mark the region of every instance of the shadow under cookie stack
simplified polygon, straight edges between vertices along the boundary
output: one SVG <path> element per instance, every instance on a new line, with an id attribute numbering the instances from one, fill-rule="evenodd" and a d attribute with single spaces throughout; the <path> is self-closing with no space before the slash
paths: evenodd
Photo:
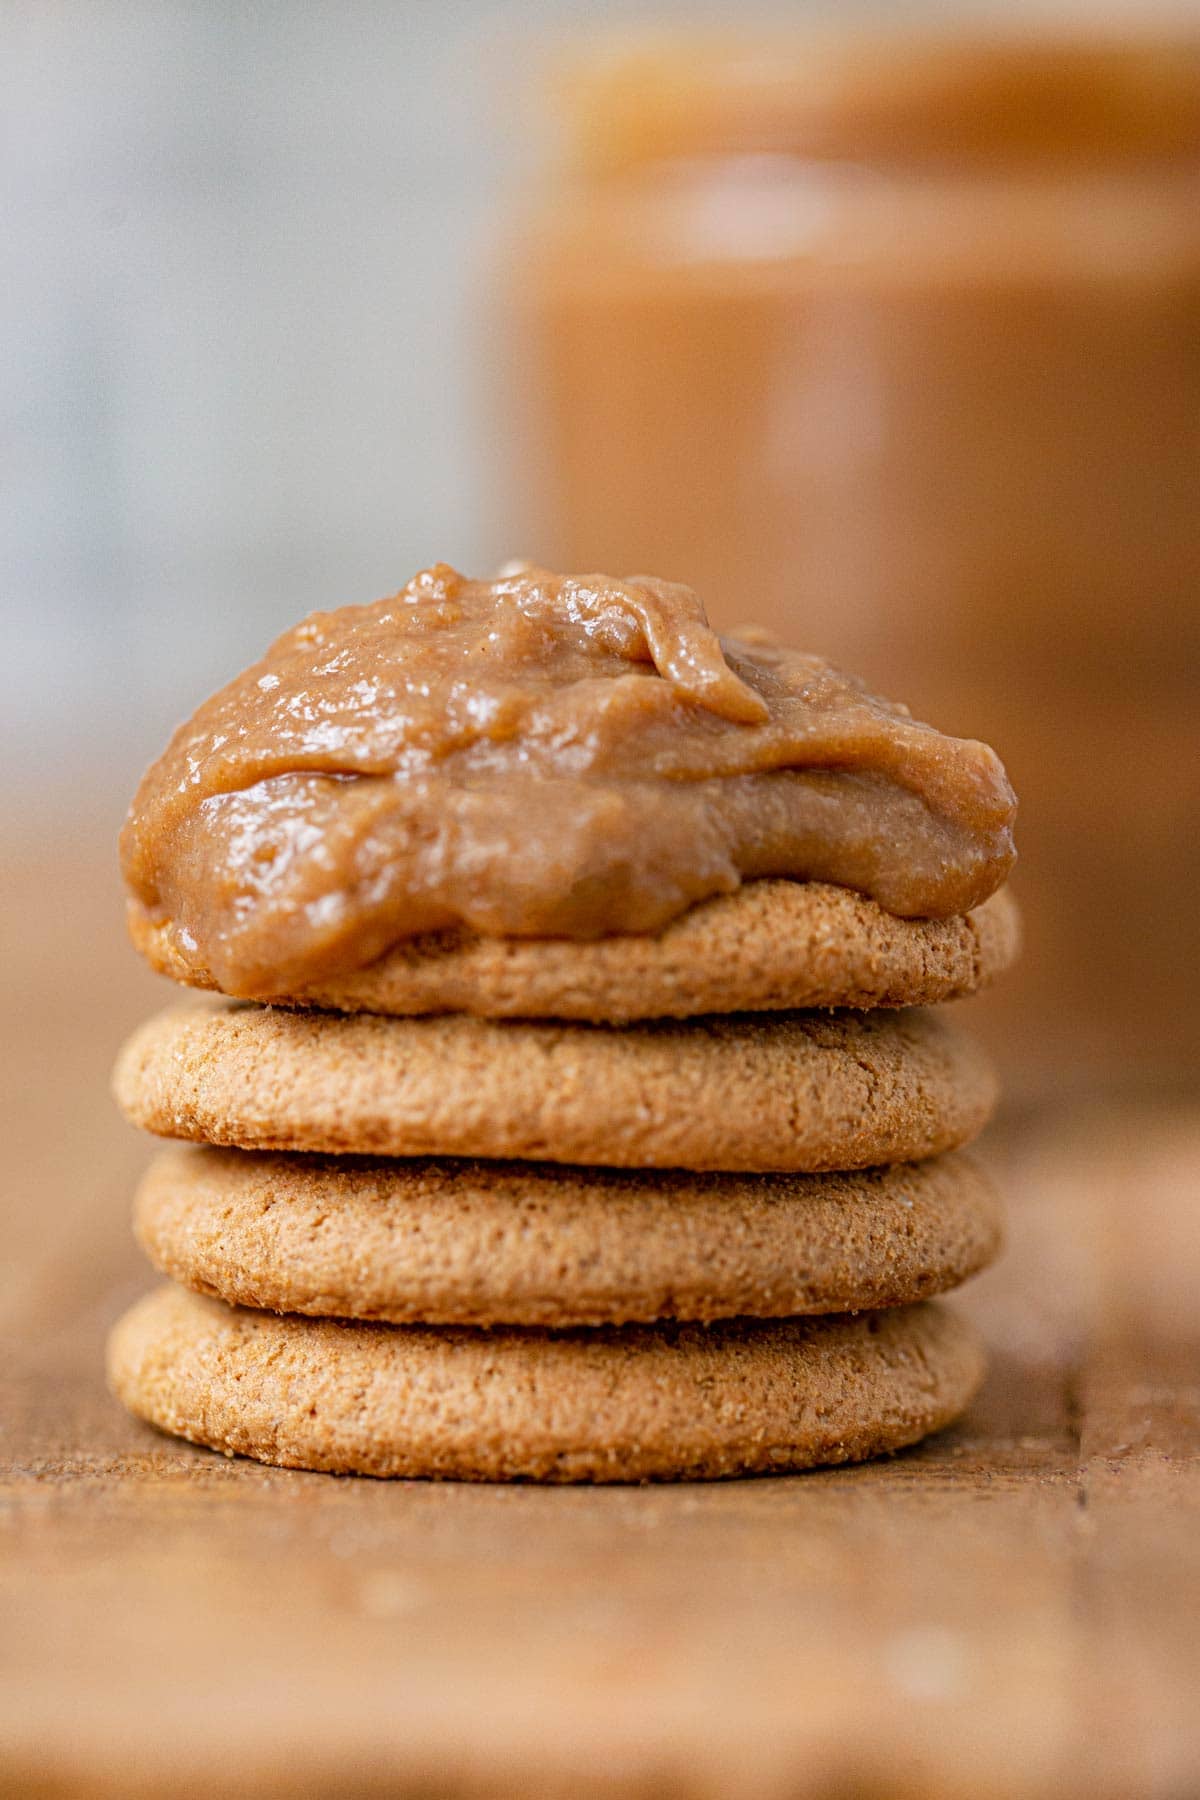
<path id="1" fill-rule="evenodd" d="M 1001 884 L 1012 860 L 1012 790 L 987 746 L 946 738 L 818 660 L 751 638 L 718 641 L 691 591 L 647 578 L 560 577 L 526 567 L 486 584 L 437 565 L 389 600 L 311 617 L 199 710 L 144 779 L 122 841 L 133 941 L 159 972 L 226 997 L 172 1008 L 137 1031 L 118 1059 L 116 1098 L 135 1125 L 179 1141 L 153 1164 L 136 1200 L 137 1237 L 169 1282 L 132 1308 L 110 1337 L 109 1380 L 134 1414 L 191 1441 L 285 1466 L 383 1476 L 606 1481 L 718 1477 L 850 1461 L 911 1444 L 959 1415 L 982 1378 L 983 1353 L 970 1327 L 934 1300 L 990 1261 L 1000 1236 L 994 1194 L 961 1149 L 984 1126 L 995 1099 L 991 1070 L 938 1006 L 997 976 L 1016 954 L 1017 916 Z"/>

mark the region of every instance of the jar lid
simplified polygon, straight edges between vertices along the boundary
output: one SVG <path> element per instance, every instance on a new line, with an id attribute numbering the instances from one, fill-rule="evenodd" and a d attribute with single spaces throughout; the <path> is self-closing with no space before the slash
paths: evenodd
<path id="1" fill-rule="evenodd" d="M 720 154 L 794 154 L 811 158 L 988 160 L 1027 157 L 1095 160 L 1182 155 L 1200 150 L 1200 34 L 1152 37 L 981 34 L 854 32 L 711 37 L 667 32 L 602 39 L 562 61 L 556 86 L 565 107 L 575 161 L 588 175 L 613 175 L 657 160 Z"/>

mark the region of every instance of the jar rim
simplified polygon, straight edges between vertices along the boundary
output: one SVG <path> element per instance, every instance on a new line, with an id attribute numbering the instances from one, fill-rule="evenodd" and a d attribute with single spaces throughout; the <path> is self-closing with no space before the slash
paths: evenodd
<path id="1" fill-rule="evenodd" d="M 598 37 L 559 56 L 550 76 L 573 164 L 584 175 L 600 178 L 631 172 L 649 163 L 717 154 L 792 154 L 814 158 L 1109 159 L 1182 156 L 1200 151 L 1200 32 L 1071 35 L 1058 31 L 818 30 L 745 34 L 687 34 L 669 29 Z"/>

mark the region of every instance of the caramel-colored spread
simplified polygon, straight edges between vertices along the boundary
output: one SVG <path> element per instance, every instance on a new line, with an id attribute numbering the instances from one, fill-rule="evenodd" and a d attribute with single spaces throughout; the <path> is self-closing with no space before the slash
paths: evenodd
<path id="1" fill-rule="evenodd" d="M 175 953 L 231 993 L 282 992 L 369 963 L 404 938 L 459 924 L 488 935 L 584 937 L 653 930 L 698 901 L 763 875 L 818 879 L 860 890 L 897 915 L 945 916 L 969 910 L 1000 885 L 1012 862 L 1014 799 L 999 759 L 984 744 L 947 738 L 822 661 L 750 635 L 718 640 L 692 590 L 649 578 L 562 577 L 530 567 L 492 582 L 472 581 L 439 564 L 385 601 L 312 616 L 279 639 L 263 659 L 204 704 L 142 781 L 122 837 L 123 866 L 135 906 L 169 932 Z"/>

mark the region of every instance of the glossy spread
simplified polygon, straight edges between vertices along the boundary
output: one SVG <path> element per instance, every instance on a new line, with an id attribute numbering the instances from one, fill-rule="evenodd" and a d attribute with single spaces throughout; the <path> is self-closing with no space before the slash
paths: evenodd
<path id="1" fill-rule="evenodd" d="M 945 737 L 823 662 L 752 635 L 718 640 L 692 590 L 649 578 L 563 577 L 527 567 L 493 582 L 474 582 L 439 564 L 384 601 L 312 616 L 279 639 L 261 660 L 204 704 L 142 781 L 121 840 L 132 904 L 169 932 L 177 956 L 234 995 L 290 991 L 329 974 L 363 966 L 409 936 L 461 924 L 487 935 L 586 937 L 656 929 L 696 902 L 759 875 L 820 879 L 866 892 L 895 914 L 941 916 L 967 911 L 999 886 L 1012 863 L 1013 796 L 999 760 L 984 744 Z"/>

